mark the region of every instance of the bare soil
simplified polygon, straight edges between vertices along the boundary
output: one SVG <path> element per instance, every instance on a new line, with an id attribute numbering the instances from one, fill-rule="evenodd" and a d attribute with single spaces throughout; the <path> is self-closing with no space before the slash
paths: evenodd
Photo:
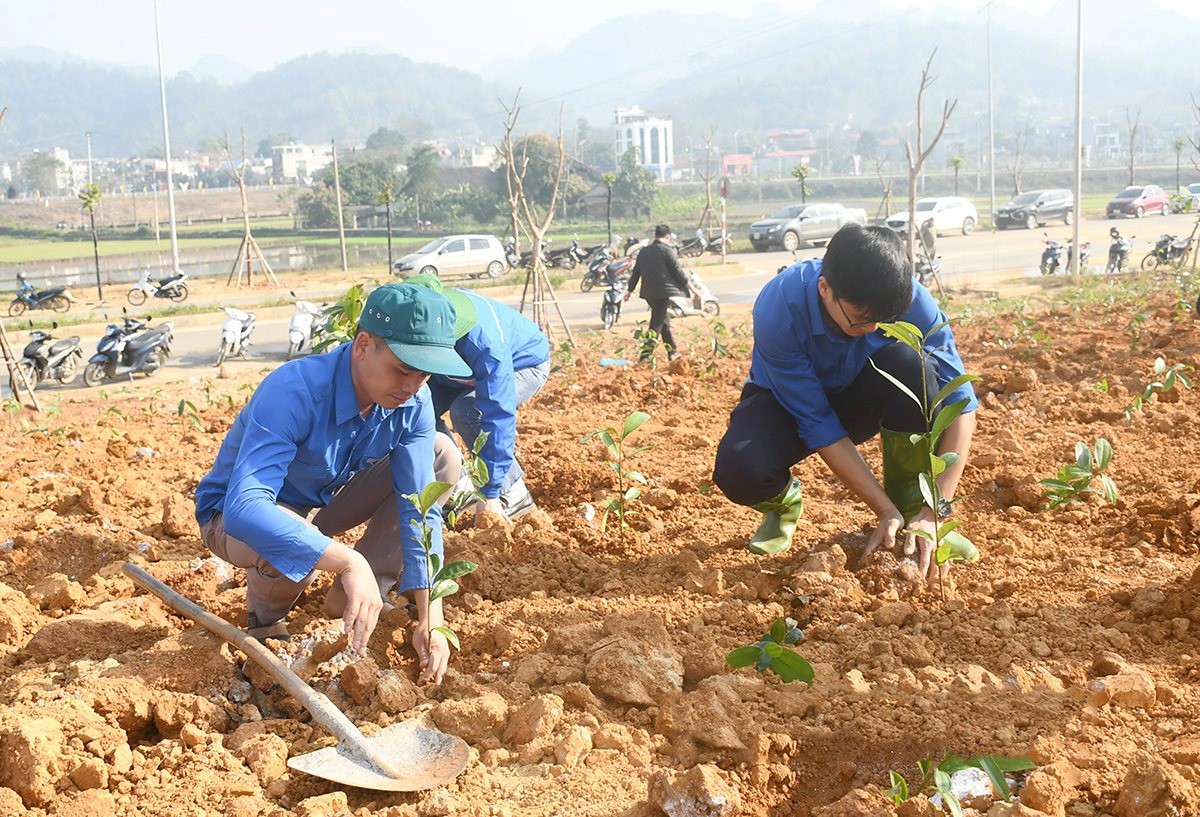
<path id="1" fill-rule="evenodd" d="M 520 450 L 539 509 L 515 526 L 448 533 L 449 549 L 482 565 L 448 606 L 463 647 L 442 686 L 417 688 L 407 620 L 398 614 L 377 628 L 368 657 L 351 664 L 320 612 L 325 580 L 308 592 L 291 618 L 295 664 L 367 731 L 411 717 L 467 739 L 472 760 L 460 778 L 438 791 L 402 795 L 349 790 L 286 769 L 286 758 L 332 742 L 296 705 L 233 650 L 139 591 L 119 571 L 132 560 L 211 610 L 244 627 L 244 575 L 210 557 L 198 539 L 191 497 L 246 394 L 237 379 L 171 383 L 157 396 L 62 401 L 60 414 L 0 417 L 0 815 L 605 815 L 914 815 L 939 813 L 922 797 L 897 810 L 879 795 L 893 769 L 913 779 L 918 759 L 986 753 L 1029 756 L 1040 768 L 1023 779 L 1019 806 L 972 800 L 969 815 L 1200 815 L 1200 492 L 1195 393 L 1180 388 L 1153 399 L 1128 422 L 1122 410 L 1152 379 L 1154 357 L 1194 366 L 1200 356 L 1200 333 L 1191 313 L 1163 298 L 1133 307 L 1116 297 L 1037 315 L 978 312 L 957 334 L 968 369 L 983 375 L 977 442 L 956 512 L 984 559 L 955 569 L 947 596 L 912 585 L 891 554 L 857 564 L 872 515 L 843 491 L 818 461 L 799 465 L 808 503 L 795 547 L 776 558 L 756 558 L 743 547 L 757 515 L 726 501 L 710 484 L 711 461 L 746 372 L 750 332 L 742 320 L 678 326 L 690 353 L 669 367 L 601 367 L 600 358 L 635 354 L 627 330 L 585 340 L 520 416 Z M 632 441 L 654 445 L 633 461 L 650 483 L 624 533 L 596 525 L 615 484 L 599 443 L 578 441 L 596 426 L 618 425 L 635 408 L 653 416 Z M 1038 483 L 1072 460 L 1074 444 L 1104 436 L 1114 444 L 1118 503 L 1087 502 L 1045 512 Z M 755 642 L 777 616 L 795 616 L 806 630 L 797 648 L 817 667 L 813 687 L 723 665 L 727 650 Z M 869 443 L 863 452 L 878 469 L 877 449 Z"/>

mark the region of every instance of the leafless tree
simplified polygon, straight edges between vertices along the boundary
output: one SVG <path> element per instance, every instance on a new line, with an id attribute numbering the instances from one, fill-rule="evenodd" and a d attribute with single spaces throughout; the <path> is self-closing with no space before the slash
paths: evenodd
<path id="1" fill-rule="evenodd" d="M 944 100 L 940 123 L 935 133 L 927 145 L 923 146 L 924 121 L 923 116 L 923 95 L 937 78 L 929 73 L 937 48 L 931 54 L 923 70 L 917 98 L 916 123 L 916 145 L 915 150 L 912 142 L 906 141 L 905 148 L 909 168 L 908 179 L 908 210 L 907 243 L 913 275 L 915 276 L 916 255 L 914 251 L 916 230 L 916 191 L 918 178 L 925 163 L 943 134 L 947 123 L 957 104 L 957 100 Z"/>
<path id="2" fill-rule="evenodd" d="M 1011 153 L 1012 159 L 1006 164 L 1013 181 L 1013 198 L 1022 192 L 1025 155 L 1028 145 L 1030 129 L 1028 125 L 1015 130 Z"/>
<path id="3" fill-rule="evenodd" d="M 716 213 L 712 203 L 711 182 L 719 172 L 712 168 L 712 158 L 714 149 L 715 127 L 711 127 L 708 137 L 703 139 L 705 150 L 704 173 L 696 173 L 704 183 L 705 195 L 705 204 L 698 220 L 698 227 L 705 229 L 706 234 L 712 235 L 712 223 Z"/>
<path id="4" fill-rule="evenodd" d="M 893 180 L 885 178 L 882 171 L 887 162 L 886 157 L 874 157 L 875 173 L 881 185 L 882 193 L 882 199 L 876 215 L 877 218 L 881 217 L 886 220 L 892 214 L 894 205 Z"/>
<path id="5" fill-rule="evenodd" d="M 229 167 L 225 172 L 236 185 L 240 193 L 244 231 L 244 236 L 226 285 L 233 284 L 236 275 L 236 286 L 241 287 L 244 272 L 247 286 L 253 286 L 253 261 L 257 261 L 263 274 L 274 286 L 279 287 L 279 282 L 253 236 L 251 230 L 248 203 L 245 182 L 245 173 L 247 165 L 246 136 L 244 128 L 241 128 L 241 160 L 240 164 L 235 160 L 227 133 L 223 135 L 223 147 Z"/>
<path id="6" fill-rule="evenodd" d="M 1136 136 L 1140 121 L 1141 109 L 1139 106 L 1135 115 L 1131 117 L 1128 106 L 1125 110 L 1128 130 L 1129 144 L 1129 150 L 1128 163 L 1129 171 L 1128 184 L 1132 186 L 1135 182 L 1136 153 L 1135 152 Z"/>
<path id="7" fill-rule="evenodd" d="M 524 311 L 527 300 L 531 303 L 534 321 L 548 338 L 554 339 L 545 305 L 547 297 L 554 305 L 568 342 L 573 346 L 573 337 L 559 306 L 541 260 L 544 238 L 552 222 L 563 175 L 566 155 L 563 144 L 562 113 L 561 107 L 557 141 L 558 160 L 554 175 L 550 198 L 543 213 L 537 206 L 525 193 L 525 182 L 529 161 L 527 150 L 528 140 L 524 140 L 519 151 L 512 136 L 521 111 L 518 88 L 511 104 L 500 103 L 506 114 L 504 126 L 505 132 L 500 148 L 500 155 L 505 167 L 506 194 L 510 210 L 510 221 L 516 252 L 519 258 L 518 228 L 523 229 L 530 239 L 531 254 L 519 311 Z"/>

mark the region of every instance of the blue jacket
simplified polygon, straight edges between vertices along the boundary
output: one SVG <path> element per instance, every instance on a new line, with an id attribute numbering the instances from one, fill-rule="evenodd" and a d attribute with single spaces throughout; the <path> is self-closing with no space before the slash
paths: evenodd
<path id="1" fill-rule="evenodd" d="M 437 416 L 444 414 L 459 395 L 473 389 L 481 416 L 481 430 L 489 435 L 480 453 L 489 470 L 489 481 L 480 491 L 487 498 L 498 498 L 503 479 L 512 466 L 515 456 L 517 402 L 513 376 L 514 371 L 539 365 L 550 359 L 549 343 L 536 324 L 513 308 L 497 301 L 466 290 L 459 290 L 471 298 L 476 312 L 477 324 L 455 344 L 456 351 L 472 370 L 472 378 L 454 378 L 435 374 L 429 381 Z"/>
<path id="2" fill-rule="evenodd" d="M 389 455 L 398 512 L 403 565 L 399 591 L 429 587 L 426 558 L 415 525 L 418 516 L 414 505 L 402 496 L 417 493 L 433 479 L 434 414 L 429 389 L 423 388 L 407 403 L 391 411 L 375 406 L 365 419 L 361 417 L 350 373 L 350 343 L 331 352 L 290 362 L 266 376 L 227 433 L 211 472 L 203 478 L 196 489 L 196 519 L 202 524 L 221 511 L 226 532 L 247 544 L 286 577 L 298 582 L 310 572 L 333 540 L 276 506 L 279 502 L 303 512 L 328 505 L 334 494 L 355 474 Z M 427 520 L 433 530 L 432 551 L 442 556 L 441 508 L 434 506 Z"/>
<path id="3" fill-rule="evenodd" d="M 770 390 L 782 406 L 796 419 L 799 438 L 811 451 L 833 444 L 847 435 L 826 395 L 841 392 L 854 381 L 876 351 L 894 341 L 877 332 L 859 337 L 844 337 L 827 324 L 820 303 L 817 283 L 823 262 L 816 260 L 796 264 L 773 278 L 760 291 L 753 309 L 754 346 L 751 357 L 750 382 Z M 926 348 L 937 361 L 940 387 L 964 372 L 949 326 L 943 326 L 926 340 Z M 913 281 L 913 302 L 902 320 L 918 327 L 924 333 L 948 320 L 925 287 Z M 946 403 L 968 398 L 967 412 L 978 407 L 973 389 L 968 382 L 955 391 Z"/>

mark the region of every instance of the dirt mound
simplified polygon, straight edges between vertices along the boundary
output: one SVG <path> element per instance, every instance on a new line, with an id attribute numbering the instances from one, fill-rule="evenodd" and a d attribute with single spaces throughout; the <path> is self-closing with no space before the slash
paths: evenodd
<path id="1" fill-rule="evenodd" d="M 515 528 L 465 529 L 447 535 L 448 550 L 481 564 L 447 608 L 463 646 L 442 686 L 419 688 L 404 614 L 384 618 L 364 660 L 355 661 L 320 610 L 328 579 L 316 581 L 291 617 L 287 660 L 367 732 L 410 717 L 466 738 L 474 750 L 466 772 L 444 789 L 409 796 L 346 790 L 288 770 L 287 759 L 333 742 L 265 674 L 235 651 L 135 589 L 118 568 L 130 559 L 232 623 L 244 626 L 243 573 L 209 557 L 188 517 L 190 498 L 246 393 L 236 382 L 181 385 L 201 427 L 143 400 L 85 393 L 91 402 L 64 400 L 52 416 L 0 420 L 0 814 L 386 815 L 927 814 L 932 807 L 921 797 L 899 810 L 879 795 L 893 769 L 913 778 L 918 759 L 989 753 L 1028 756 L 1040 765 L 1008 814 L 1086 817 L 1200 813 L 1200 553 L 1200 444 L 1190 432 L 1198 396 L 1180 387 L 1125 412 L 1154 379 L 1154 358 L 1195 366 L 1200 356 L 1200 330 L 1165 297 L 1136 322 L 1117 293 L 1038 315 L 1002 315 L 974 306 L 957 336 L 969 369 L 983 373 L 979 429 L 955 514 L 984 555 L 980 564 L 956 568 L 944 603 L 889 552 L 859 564 L 872 518 L 813 460 L 795 469 L 805 484 L 806 510 L 793 550 L 766 560 L 744 550 L 756 514 L 726 502 L 711 485 L 712 457 L 747 372 L 745 327 L 681 323 L 678 334 L 692 354 L 670 367 L 599 367 L 598 359 L 630 352 L 628 336 L 588 339 L 521 414 L 519 446 L 538 507 Z M 1073 460 L 1075 442 L 1111 441 L 1120 500 L 1104 505 L 1097 496 L 1047 512 L 1039 483 Z M 624 529 L 605 509 L 616 488 L 603 445 L 579 439 L 639 408 L 652 416 L 629 442 L 650 446 L 630 463 L 649 480 Z M 813 687 L 723 665 L 728 650 L 756 642 L 778 617 L 795 617 L 806 632 L 797 648 L 816 668 Z M 879 469 L 877 450 L 866 445 L 867 463 Z M 711 353 L 717 335 L 730 355 Z"/>

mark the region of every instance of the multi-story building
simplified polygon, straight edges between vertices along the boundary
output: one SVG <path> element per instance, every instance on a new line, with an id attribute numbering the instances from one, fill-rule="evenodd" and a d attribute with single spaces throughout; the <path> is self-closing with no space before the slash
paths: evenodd
<path id="1" fill-rule="evenodd" d="M 648 113 L 635 106 L 627 108 L 618 108 L 615 112 L 615 138 L 617 160 L 631 148 L 637 148 L 641 159 L 641 166 L 654 174 L 661 183 L 671 177 L 675 158 L 673 143 L 673 124 L 670 117 L 659 117 Z"/>
<path id="2" fill-rule="evenodd" d="M 272 174 L 275 181 L 296 181 L 306 184 L 310 182 L 316 172 L 325 168 L 333 163 L 332 144 L 316 145 L 291 144 L 272 147 Z"/>

